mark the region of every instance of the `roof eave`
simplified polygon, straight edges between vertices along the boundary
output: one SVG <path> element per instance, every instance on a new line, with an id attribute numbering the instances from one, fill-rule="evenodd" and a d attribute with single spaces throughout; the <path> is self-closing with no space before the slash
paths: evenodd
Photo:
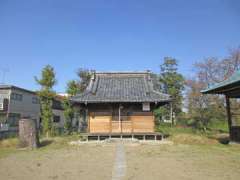
<path id="1" fill-rule="evenodd" d="M 173 100 L 171 99 L 166 99 L 164 100 L 151 100 L 137 101 L 139 100 L 133 101 L 128 101 L 130 100 L 122 101 L 110 101 L 106 100 L 105 102 L 105 100 L 101 101 L 92 101 L 76 100 L 72 100 L 73 102 L 78 103 L 84 104 L 99 103 L 162 103 L 167 102 L 165 103 L 170 102 Z"/>
<path id="2" fill-rule="evenodd" d="M 206 94 L 225 94 L 232 89 L 232 87 L 237 85 L 240 84 L 240 81 L 236 81 L 236 82 L 231 83 L 220 86 L 217 86 L 217 85 L 214 87 L 209 88 L 201 91 L 201 93 Z"/>

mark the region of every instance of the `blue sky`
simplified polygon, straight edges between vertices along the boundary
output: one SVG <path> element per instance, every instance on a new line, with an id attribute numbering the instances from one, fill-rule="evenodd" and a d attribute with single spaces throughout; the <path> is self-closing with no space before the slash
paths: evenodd
<path id="1" fill-rule="evenodd" d="M 129 71 L 136 70 L 140 71 L 148 69 L 159 73 L 159 67 L 165 56 L 175 57 L 179 63 L 179 71 L 187 77 L 192 74 L 192 64 L 210 56 L 223 57 L 227 55 L 228 49 L 240 46 L 240 0 L 203 0 L 199 1 L 185 0 L 91 0 L 25 0 L 0 0 L 0 77 L 2 82 L 2 69 L 8 69 L 4 83 L 16 85 L 33 90 L 38 88 L 32 76 L 40 74 L 41 69 L 47 64 L 54 66 L 57 74 L 58 83 L 54 89 L 59 92 L 64 92 L 67 80 L 76 78 L 75 72 L 79 67 L 94 69 L 101 71 Z"/>

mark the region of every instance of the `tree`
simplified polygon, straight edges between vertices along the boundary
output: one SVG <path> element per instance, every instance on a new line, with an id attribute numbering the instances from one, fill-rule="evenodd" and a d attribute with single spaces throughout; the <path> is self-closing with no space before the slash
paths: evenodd
<path id="1" fill-rule="evenodd" d="M 190 125 L 196 128 L 206 131 L 210 123 L 214 121 L 219 121 L 224 119 L 225 117 L 225 113 L 223 99 L 221 99 L 217 96 L 203 95 L 201 92 L 205 85 L 205 83 L 195 79 L 190 79 L 192 80 L 187 80 L 186 85 L 187 83 L 187 90 L 186 97 L 187 95 L 188 112 L 189 118 L 188 125 Z"/>
<path id="2" fill-rule="evenodd" d="M 206 131 L 210 123 L 216 122 L 220 122 L 226 119 L 225 109 L 224 105 L 225 101 L 223 96 L 215 95 L 201 95 L 200 91 L 214 84 L 222 81 L 226 79 L 232 75 L 235 71 L 239 69 L 240 65 L 240 49 L 239 48 L 233 49 L 229 52 L 229 56 L 223 59 L 219 59 L 214 57 L 207 58 L 200 62 L 194 64 L 195 74 L 193 78 L 187 80 L 187 91 L 186 96 L 188 107 L 188 115 L 190 124 L 198 128 L 202 129 Z M 238 107 L 238 102 L 233 102 L 232 106 Z"/>
<path id="3" fill-rule="evenodd" d="M 74 110 L 70 101 L 68 98 L 64 98 L 63 102 L 64 114 L 65 119 L 64 126 L 64 130 L 66 134 L 70 134 L 72 131 L 72 121 L 74 117 Z"/>
<path id="4" fill-rule="evenodd" d="M 91 75 L 92 75 L 92 71 L 87 69 L 80 68 L 77 72 L 78 78 L 79 76 L 78 86 L 79 90 L 81 93 L 84 92 L 84 91 L 87 87 L 90 81 Z"/>
<path id="5" fill-rule="evenodd" d="M 177 118 L 182 111 L 182 103 L 183 97 L 182 92 L 184 89 L 184 80 L 183 76 L 179 73 L 177 72 L 178 70 L 178 65 L 176 59 L 170 57 L 166 57 L 164 58 L 164 62 L 160 67 L 161 70 L 160 75 L 160 81 L 163 85 L 162 88 L 163 92 L 168 94 L 171 95 L 171 96 L 173 100 L 172 105 L 173 111 L 175 114 Z M 163 116 L 167 116 L 167 111 L 169 115 L 170 110 L 169 107 L 161 107 L 159 111 Z"/>
<path id="6" fill-rule="evenodd" d="M 219 59 L 215 57 L 212 57 L 206 58 L 202 61 L 194 64 L 196 75 L 197 78 L 201 81 L 205 83 L 205 87 L 222 81 L 227 79 L 228 78 L 236 71 L 240 69 L 240 48 L 234 48 L 236 49 L 231 49 L 228 56 L 227 57 L 223 59 Z"/>
<path id="7" fill-rule="evenodd" d="M 87 69 L 80 68 L 77 72 L 77 74 L 79 78 L 78 80 L 72 80 L 67 83 L 67 87 L 66 91 L 68 95 L 68 97 L 64 99 L 63 103 L 64 109 L 65 122 L 64 123 L 64 129 L 67 134 L 70 134 L 72 131 L 72 123 L 74 116 L 76 112 L 73 107 L 70 98 L 72 97 L 79 93 L 83 93 L 86 89 L 90 81 L 90 80 L 92 73 L 93 72 Z M 80 113 L 81 115 L 81 113 L 80 109 L 78 113 Z M 79 122 L 78 122 L 79 124 L 81 123 Z M 79 120 L 80 122 L 80 119 Z"/>
<path id="8" fill-rule="evenodd" d="M 49 65 L 47 65 L 42 70 L 40 79 L 36 77 L 35 78 L 36 82 L 41 86 L 41 88 L 38 92 L 38 96 L 40 97 L 41 115 L 42 120 L 43 124 L 43 130 L 44 134 L 48 137 L 51 132 L 53 127 L 52 126 L 53 115 L 52 108 L 53 99 L 55 96 L 55 92 L 53 91 L 53 87 L 56 83 L 54 68 Z"/>
<path id="9" fill-rule="evenodd" d="M 69 98 L 70 97 L 74 96 L 75 95 L 76 95 L 79 90 L 77 82 L 73 80 L 72 80 L 67 83 L 67 89 L 66 91 L 68 95 L 68 97 L 64 98 L 63 104 L 64 110 L 65 121 L 64 124 L 64 129 L 67 134 L 70 134 L 72 131 L 72 121 L 74 117 L 74 109 Z"/>
<path id="10" fill-rule="evenodd" d="M 71 97 L 75 95 L 80 91 L 79 88 L 78 82 L 74 80 L 70 80 L 67 84 L 67 88 L 66 93 L 71 96 Z"/>

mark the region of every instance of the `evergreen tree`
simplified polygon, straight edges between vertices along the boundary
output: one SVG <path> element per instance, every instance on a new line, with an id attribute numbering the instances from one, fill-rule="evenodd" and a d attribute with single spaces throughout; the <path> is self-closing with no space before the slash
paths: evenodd
<path id="1" fill-rule="evenodd" d="M 64 130 L 66 134 L 70 134 L 72 131 L 72 121 L 74 117 L 74 110 L 70 101 L 68 98 L 65 98 L 63 102 L 64 114 L 65 119 L 64 126 Z"/>
<path id="2" fill-rule="evenodd" d="M 53 100 L 55 96 L 55 92 L 53 91 L 53 87 L 56 83 L 54 68 L 49 65 L 47 65 L 47 66 L 43 68 L 40 79 L 36 77 L 35 78 L 36 82 L 41 86 L 41 88 L 38 92 L 38 96 L 40 97 L 41 113 L 41 116 L 43 124 L 43 133 L 48 137 L 53 128 L 52 125 L 53 116 L 52 107 Z"/>
<path id="3" fill-rule="evenodd" d="M 74 80 L 70 80 L 67 84 L 67 87 L 66 92 L 69 96 L 73 97 L 72 96 L 76 95 L 79 91 L 79 87 L 78 82 Z"/>
<path id="4" fill-rule="evenodd" d="M 72 121 L 74 117 L 74 109 L 69 98 L 70 98 L 75 95 L 76 95 L 79 90 L 78 85 L 78 83 L 76 81 L 72 80 L 67 83 L 67 89 L 66 91 L 68 95 L 69 96 L 65 98 L 63 102 L 64 112 L 65 120 L 64 125 L 64 129 L 67 134 L 70 134 L 72 131 Z"/>
<path id="5" fill-rule="evenodd" d="M 92 70 L 80 68 L 77 73 L 77 74 L 79 78 L 78 84 L 79 92 L 82 92 L 80 93 L 84 92 L 84 91 L 87 87 L 90 81 L 92 72 L 90 71 Z"/>
<path id="6" fill-rule="evenodd" d="M 184 80 L 183 76 L 179 73 L 177 72 L 178 70 L 178 65 L 176 59 L 169 57 L 165 57 L 164 59 L 164 63 L 160 66 L 161 73 L 160 71 L 160 81 L 162 84 L 162 88 L 163 92 L 168 94 L 171 95 L 172 100 L 173 100 L 172 104 L 173 112 L 175 113 L 176 117 L 178 117 L 182 111 L 182 103 L 183 97 L 182 92 L 184 89 Z M 159 114 L 160 112 L 164 117 L 169 116 L 170 108 L 171 107 L 163 107 L 158 110 Z"/>

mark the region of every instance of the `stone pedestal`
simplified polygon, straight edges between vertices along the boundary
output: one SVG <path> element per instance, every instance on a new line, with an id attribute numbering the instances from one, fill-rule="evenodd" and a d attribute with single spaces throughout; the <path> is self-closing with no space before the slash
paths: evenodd
<path id="1" fill-rule="evenodd" d="M 19 120 L 19 133 L 20 147 L 28 147 L 32 149 L 37 148 L 39 145 L 39 139 L 37 127 L 36 121 L 31 119 L 23 119 Z"/>

